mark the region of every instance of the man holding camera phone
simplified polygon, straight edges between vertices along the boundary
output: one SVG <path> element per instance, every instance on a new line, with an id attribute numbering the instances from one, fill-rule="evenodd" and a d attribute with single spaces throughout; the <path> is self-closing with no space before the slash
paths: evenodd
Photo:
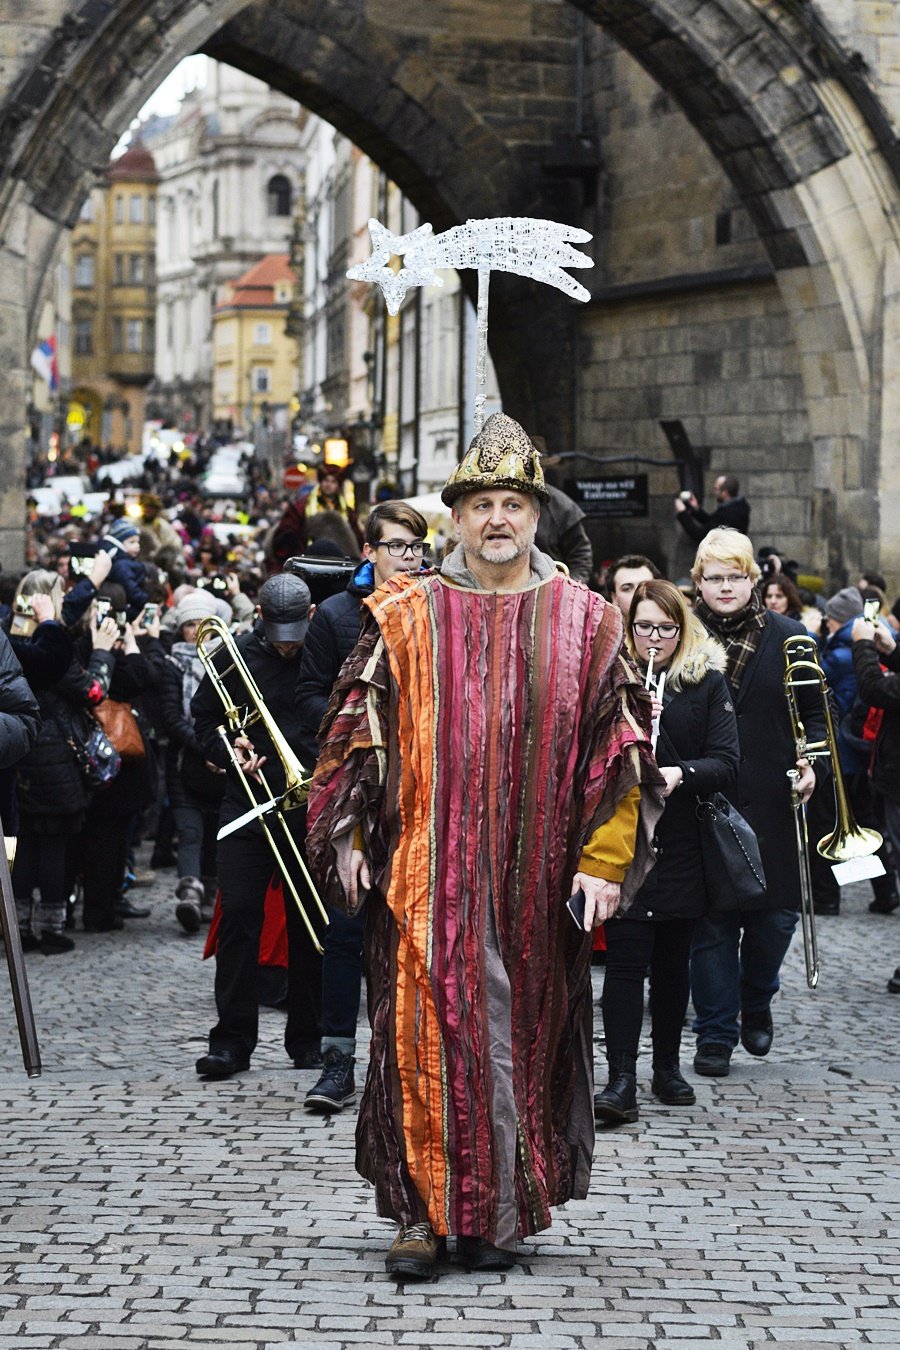
<path id="1" fill-rule="evenodd" d="M 750 506 L 746 498 L 740 495 L 738 478 L 730 473 L 716 477 L 714 489 L 717 506 L 712 512 L 708 513 L 702 509 L 696 496 L 690 491 L 682 491 L 674 502 L 676 518 L 690 540 L 699 544 L 713 528 L 730 527 L 745 534 L 749 531 Z"/>

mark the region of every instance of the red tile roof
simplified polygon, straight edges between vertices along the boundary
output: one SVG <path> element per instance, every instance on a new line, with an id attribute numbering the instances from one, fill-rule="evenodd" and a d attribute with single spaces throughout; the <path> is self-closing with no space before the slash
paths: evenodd
<path id="1" fill-rule="evenodd" d="M 118 159 L 111 163 L 106 174 L 111 180 L 158 181 L 158 177 L 153 156 L 140 139 L 136 139 Z"/>
<path id="2" fill-rule="evenodd" d="M 272 254 L 264 257 L 239 278 L 230 284 L 231 295 L 217 306 L 219 310 L 239 307 L 256 308 L 272 307 L 275 303 L 274 294 L 276 283 L 286 282 L 293 286 L 296 279 L 290 268 L 288 254 Z"/>

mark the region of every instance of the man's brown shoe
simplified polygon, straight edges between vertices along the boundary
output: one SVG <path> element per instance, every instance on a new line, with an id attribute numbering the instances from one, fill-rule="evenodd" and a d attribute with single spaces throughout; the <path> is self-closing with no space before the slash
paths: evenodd
<path id="1" fill-rule="evenodd" d="M 402 1226 L 385 1260 L 386 1268 L 389 1274 L 402 1279 L 427 1279 L 434 1275 L 438 1260 L 444 1253 L 446 1246 L 445 1238 L 436 1235 L 428 1222 L 420 1222 Z"/>

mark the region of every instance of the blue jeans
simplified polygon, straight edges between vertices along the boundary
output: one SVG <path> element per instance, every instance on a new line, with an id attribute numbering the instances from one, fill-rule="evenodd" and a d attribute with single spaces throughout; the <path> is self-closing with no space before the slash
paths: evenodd
<path id="1" fill-rule="evenodd" d="M 362 956 L 364 921 L 362 911 L 351 917 L 329 906 L 330 922 L 323 939 L 324 953 L 322 960 L 322 1052 L 334 1047 L 345 1054 L 354 1054 L 361 995 Z"/>
<path id="2" fill-rule="evenodd" d="M 768 1010 L 772 997 L 780 987 L 779 972 L 799 919 L 799 912 L 791 909 L 757 910 L 707 915 L 696 923 L 691 952 L 691 989 L 696 1016 L 692 1026 L 699 1044 L 716 1043 L 734 1048 L 739 1042 L 739 1021 L 741 1013 L 761 1014 Z"/>

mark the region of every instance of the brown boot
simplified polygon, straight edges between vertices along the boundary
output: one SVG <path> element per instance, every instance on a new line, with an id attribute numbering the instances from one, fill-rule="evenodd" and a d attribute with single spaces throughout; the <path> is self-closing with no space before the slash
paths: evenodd
<path id="1" fill-rule="evenodd" d="M 426 1279 L 433 1276 L 439 1259 L 444 1253 L 446 1246 L 445 1238 L 436 1235 L 428 1222 L 421 1222 L 402 1226 L 385 1260 L 387 1272 L 400 1279 Z"/>

